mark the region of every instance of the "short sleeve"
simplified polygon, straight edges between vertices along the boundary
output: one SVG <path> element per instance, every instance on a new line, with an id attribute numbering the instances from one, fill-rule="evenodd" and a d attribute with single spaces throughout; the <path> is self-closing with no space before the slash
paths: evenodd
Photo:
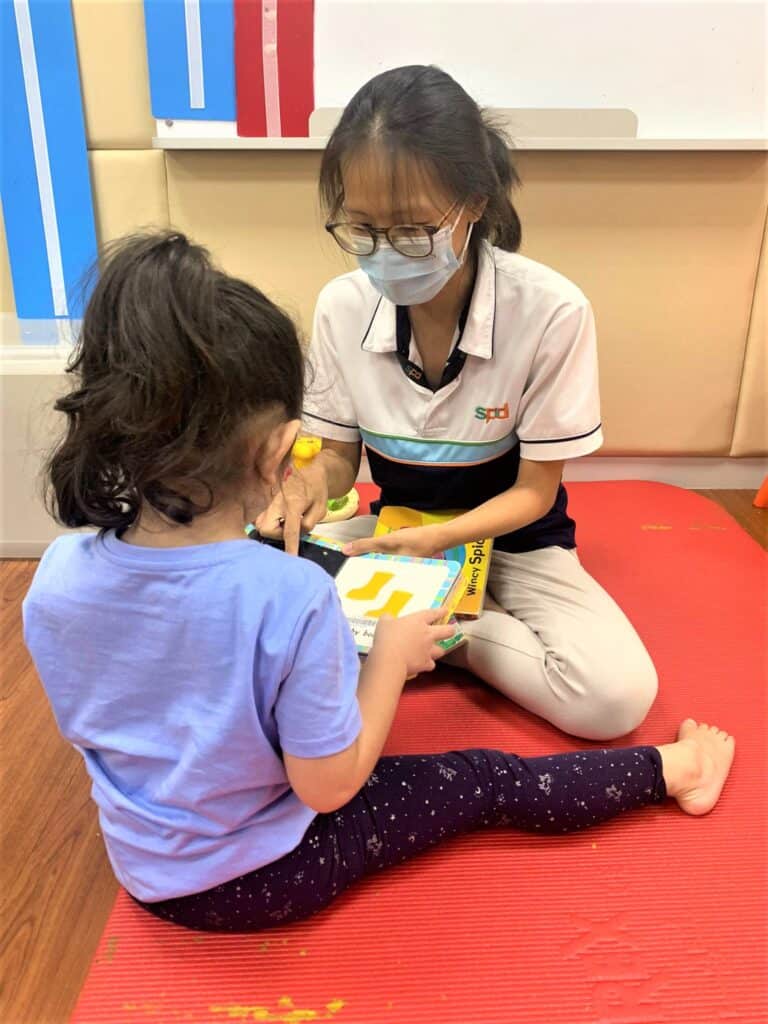
<path id="1" fill-rule="evenodd" d="M 336 590 L 330 578 L 326 577 L 318 594 L 310 603 L 294 634 L 292 642 L 293 653 L 287 674 L 278 692 L 275 709 L 279 741 L 283 751 L 296 757 L 317 758 L 338 753 L 350 746 L 360 733 L 362 723 L 357 697 L 359 659 L 351 633 L 342 612 Z"/>
<path id="2" fill-rule="evenodd" d="M 600 414 L 598 367 L 594 317 L 590 306 L 586 301 L 579 305 L 570 304 L 559 309 L 545 330 L 536 353 L 530 375 L 519 405 L 517 430 L 522 458 L 532 461 L 555 461 L 583 456 L 598 450 L 603 442 Z"/>
<path id="3" fill-rule="evenodd" d="M 343 442 L 358 442 L 360 437 L 356 413 L 349 388 L 342 372 L 331 324 L 331 304 L 329 294 L 334 282 L 320 294 L 315 312 L 311 345 L 309 350 L 307 380 L 305 390 L 303 413 L 303 430 L 308 433 Z"/>

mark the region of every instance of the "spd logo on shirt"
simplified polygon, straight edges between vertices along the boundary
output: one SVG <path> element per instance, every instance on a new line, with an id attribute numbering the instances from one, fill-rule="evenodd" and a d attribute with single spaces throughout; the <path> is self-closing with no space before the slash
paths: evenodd
<path id="1" fill-rule="evenodd" d="M 487 422 L 498 419 L 509 419 L 509 406 L 506 402 L 502 407 L 475 407 L 475 418 Z"/>

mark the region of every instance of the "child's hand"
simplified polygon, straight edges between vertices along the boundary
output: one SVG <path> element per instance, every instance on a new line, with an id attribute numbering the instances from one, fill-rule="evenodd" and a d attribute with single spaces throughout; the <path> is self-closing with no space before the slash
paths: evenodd
<path id="1" fill-rule="evenodd" d="M 383 615 L 378 624 L 369 658 L 401 664 L 406 678 L 410 678 L 422 672 L 433 671 L 436 661 L 446 653 L 438 645 L 438 641 L 450 638 L 455 633 L 455 626 L 448 624 L 438 624 L 440 619 L 446 617 L 443 609 L 434 609 L 394 619 Z"/>

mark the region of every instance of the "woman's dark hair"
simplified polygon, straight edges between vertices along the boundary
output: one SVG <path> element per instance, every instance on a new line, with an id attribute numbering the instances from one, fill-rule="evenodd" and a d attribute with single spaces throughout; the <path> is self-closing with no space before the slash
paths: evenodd
<path id="1" fill-rule="evenodd" d="M 244 470 L 246 433 L 243 428 L 261 413 L 264 439 L 278 422 L 299 417 L 303 390 L 303 357 L 296 330 L 290 318 L 254 287 L 214 268 L 206 251 L 175 231 L 127 237 L 109 245 L 102 254 L 101 271 L 85 312 L 78 345 L 68 371 L 77 378 L 75 389 L 54 404 L 68 419 L 66 435 L 47 462 L 49 507 L 64 526 L 125 529 L 137 519 L 144 502 L 173 522 L 185 524 L 211 508 L 222 491 L 238 484 Z"/>
<path id="2" fill-rule="evenodd" d="M 413 65 L 390 70 L 373 78 L 358 91 L 346 107 L 325 149 L 320 172 L 320 192 L 322 203 L 332 219 L 337 216 L 344 202 L 343 172 L 351 156 L 372 144 L 388 153 L 393 163 L 401 156 L 407 156 L 427 166 L 450 196 L 461 202 L 477 199 L 487 199 L 485 212 L 473 231 L 473 244 L 485 237 L 504 250 L 517 251 L 521 242 L 521 223 L 510 198 L 510 191 L 520 183 L 510 159 L 508 143 L 502 131 L 494 126 L 464 89 L 445 72 L 435 66 Z"/>

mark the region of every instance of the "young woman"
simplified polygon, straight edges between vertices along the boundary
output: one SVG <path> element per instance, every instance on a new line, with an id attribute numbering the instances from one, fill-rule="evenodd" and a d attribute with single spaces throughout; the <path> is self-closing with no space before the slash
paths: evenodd
<path id="1" fill-rule="evenodd" d="M 438 611 L 381 622 L 363 671 L 331 579 L 319 567 L 245 538 L 244 526 L 279 486 L 299 424 L 303 374 L 301 351 L 292 322 L 262 294 L 212 267 L 205 252 L 175 233 L 128 239 L 112 250 L 86 311 L 72 392 L 56 404 L 69 420 L 67 434 L 50 462 L 50 478 L 58 516 L 68 527 L 96 526 L 100 532 L 62 536 L 46 550 L 24 605 L 25 636 L 63 734 L 83 753 L 111 863 L 120 882 L 151 913 L 181 925 L 213 931 L 248 931 L 307 916 L 330 902 L 355 880 L 460 833 L 496 824 L 549 833 L 566 833 L 672 796 L 689 814 L 703 815 L 716 804 L 733 756 L 733 740 L 715 728 L 684 722 L 677 743 L 527 759 L 489 749 L 420 756 L 380 757 L 406 677 L 431 668 L 450 627 L 434 625 Z"/>
<path id="2" fill-rule="evenodd" d="M 374 481 L 382 487 L 381 503 L 425 510 L 468 510 L 448 525 L 405 530 L 371 541 L 375 519 L 365 517 L 322 531 L 349 542 L 348 552 L 384 551 L 424 556 L 483 536 L 495 539 L 486 612 L 466 627 L 470 644 L 452 658 L 532 712 L 572 734 L 602 741 L 634 730 L 655 699 L 657 680 L 651 659 L 624 613 L 580 565 L 562 477 L 564 461 L 591 453 L 602 445 L 594 321 L 589 303 L 577 287 L 555 271 L 518 254 L 522 229 L 508 194 L 517 181 L 504 140 L 461 87 L 437 67 L 413 66 L 382 73 L 364 86 L 351 100 L 328 144 L 321 167 L 320 190 L 329 217 L 328 230 L 343 249 L 357 257 L 361 269 L 330 282 L 318 299 L 312 345 L 313 381 L 304 404 L 305 430 L 323 436 L 324 450 L 308 470 L 294 476 L 261 519 L 265 533 L 283 527 L 288 549 L 295 551 L 299 529 L 312 530 L 324 512 L 327 498 L 345 494 L 356 478 L 364 442 Z"/>

